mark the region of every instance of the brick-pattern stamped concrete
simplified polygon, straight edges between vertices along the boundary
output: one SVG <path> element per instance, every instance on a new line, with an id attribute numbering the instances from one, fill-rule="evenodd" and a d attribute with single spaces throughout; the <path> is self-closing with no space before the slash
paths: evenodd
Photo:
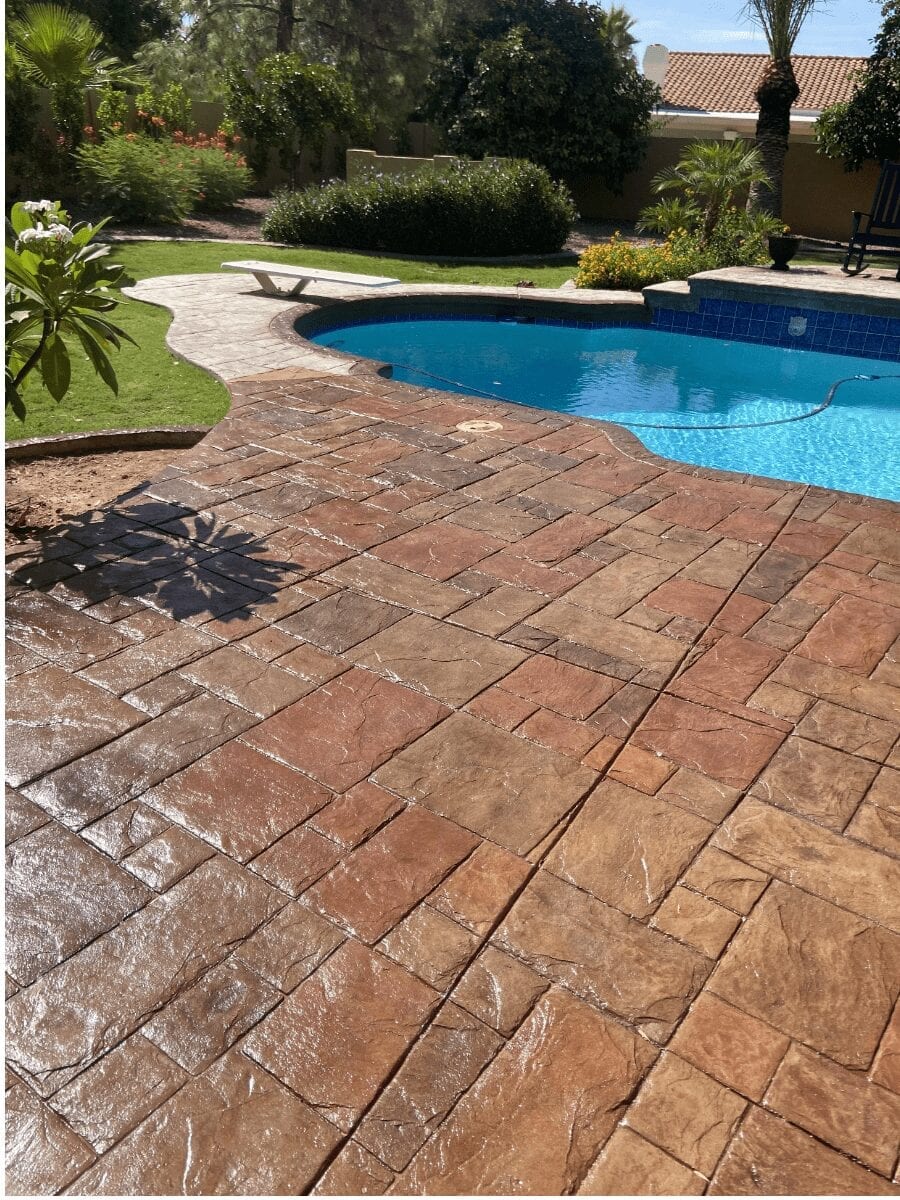
<path id="1" fill-rule="evenodd" d="M 8 1185 L 14 1194 L 897 1194 L 900 1123 L 900 511 L 894 504 L 665 463 L 616 427 L 348 375 L 335 359 L 234 383 L 232 413 L 200 444 L 142 490 L 67 524 L 54 539 L 8 563 Z M 486 417 L 501 428 L 474 435 L 457 427 Z"/>

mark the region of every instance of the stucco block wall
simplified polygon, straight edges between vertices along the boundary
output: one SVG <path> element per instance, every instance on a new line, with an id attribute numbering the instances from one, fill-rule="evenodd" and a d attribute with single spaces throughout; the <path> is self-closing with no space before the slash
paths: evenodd
<path id="1" fill-rule="evenodd" d="M 827 158 L 817 152 L 815 143 L 798 141 L 791 144 L 785 166 L 783 205 L 783 220 L 795 232 L 813 237 L 846 241 L 849 236 L 853 209 L 866 211 L 872 199 L 879 172 L 876 164 L 867 164 L 860 172 L 846 173 L 841 163 Z M 658 171 L 675 163 L 693 138 L 653 137 L 650 142 L 647 154 L 641 166 L 626 177 L 621 195 L 614 194 L 595 176 L 586 176 L 574 182 L 572 191 L 583 219 L 634 221 L 643 206 L 652 201 L 651 180 Z"/>

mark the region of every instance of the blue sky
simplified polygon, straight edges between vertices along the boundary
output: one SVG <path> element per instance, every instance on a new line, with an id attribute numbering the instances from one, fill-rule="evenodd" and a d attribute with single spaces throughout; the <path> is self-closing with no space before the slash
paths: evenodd
<path id="1" fill-rule="evenodd" d="M 635 48 L 640 62 L 646 44 L 659 41 L 672 50 L 691 50 L 761 52 L 766 48 L 760 33 L 742 15 L 742 0 L 676 0 L 672 4 L 661 0 L 624 0 L 624 6 L 636 20 L 633 32 L 640 42 Z M 867 55 L 871 52 L 871 41 L 881 24 L 881 0 L 831 0 L 808 18 L 795 47 L 797 53 L 816 54 Z"/>

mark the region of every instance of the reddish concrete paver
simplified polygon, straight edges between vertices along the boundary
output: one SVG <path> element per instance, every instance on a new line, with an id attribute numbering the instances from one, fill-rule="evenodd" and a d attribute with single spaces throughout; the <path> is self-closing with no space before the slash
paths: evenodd
<path id="1" fill-rule="evenodd" d="M 233 413 L 161 478 L 106 510 L 86 515 L 11 563 L 7 665 L 10 687 L 8 932 L 11 1191 L 112 1194 L 504 1192 L 662 1194 L 805 1192 L 896 1194 L 900 1081 L 900 673 L 900 520 L 891 504 L 664 463 L 612 426 L 405 387 L 371 376 L 281 374 L 233 383 Z M 464 434 L 456 425 L 486 415 L 504 427 L 493 435 Z"/>

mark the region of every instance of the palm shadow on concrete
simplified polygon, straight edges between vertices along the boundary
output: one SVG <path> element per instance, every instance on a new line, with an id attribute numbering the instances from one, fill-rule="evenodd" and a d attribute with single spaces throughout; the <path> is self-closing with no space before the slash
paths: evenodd
<path id="1" fill-rule="evenodd" d="M 9 561 L 12 583 L 47 591 L 79 609 L 127 596 L 174 619 L 196 625 L 211 619 L 233 622 L 250 620 L 254 610 L 273 602 L 275 592 L 310 573 L 301 560 L 283 558 L 261 537 L 213 515 L 149 497 L 142 487 L 133 489 L 106 507 L 67 520 L 30 543 Z"/>

